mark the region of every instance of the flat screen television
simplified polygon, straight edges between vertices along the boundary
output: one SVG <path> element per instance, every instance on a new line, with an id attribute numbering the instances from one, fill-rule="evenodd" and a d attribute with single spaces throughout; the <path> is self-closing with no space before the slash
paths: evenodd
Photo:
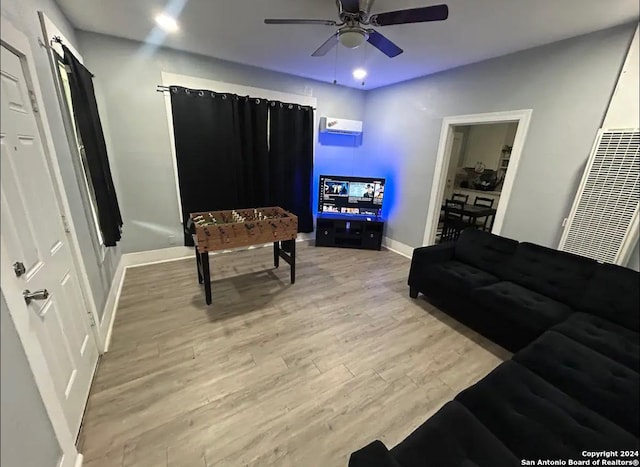
<path id="1" fill-rule="evenodd" d="M 356 215 L 380 216 L 383 202 L 385 178 L 374 178 L 343 176 L 320 175 L 318 209 L 319 213 L 330 213 Z"/>

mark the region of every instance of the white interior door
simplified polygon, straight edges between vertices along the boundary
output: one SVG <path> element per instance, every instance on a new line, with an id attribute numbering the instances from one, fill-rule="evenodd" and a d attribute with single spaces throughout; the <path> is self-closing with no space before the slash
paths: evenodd
<path id="1" fill-rule="evenodd" d="M 29 325 L 18 327 L 27 330 L 32 336 L 20 336 L 24 344 L 26 338 L 34 338 L 39 344 L 70 430 L 74 434 L 78 433 L 97 359 L 98 353 L 65 233 L 65 229 L 33 109 L 22 63 L 18 56 L 1 46 L 1 119 L 0 138 L 1 160 L 1 233 L 2 257 L 1 285 L 13 319 L 26 320 Z M 28 303 L 22 296 L 26 290 L 34 292 L 47 290 Z"/>

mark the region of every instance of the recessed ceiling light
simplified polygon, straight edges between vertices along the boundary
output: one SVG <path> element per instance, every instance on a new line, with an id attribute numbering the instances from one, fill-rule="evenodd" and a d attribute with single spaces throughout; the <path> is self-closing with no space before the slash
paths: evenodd
<path id="1" fill-rule="evenodd" d="M 362 80 L 363 79 L 367 76 L 367 72 L 365 69 L 361 68 L 358 68 L 353 71 L 353 75 L 354 79 L 358 80 Z"/>
<path id="2" fill-rule="evenodd" d="M 176 19 L 164 13 L 161 13 L 155 16 L 155 21 L 159 27 L 165 31 L 170 33 L 178 31 L 178 25 Z"/>

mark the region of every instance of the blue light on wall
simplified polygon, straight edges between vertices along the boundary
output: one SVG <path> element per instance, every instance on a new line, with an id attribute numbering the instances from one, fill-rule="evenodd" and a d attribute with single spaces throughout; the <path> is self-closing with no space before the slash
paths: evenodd
<path id="1" fill-rule="evenodd" d="M 334 133 L 322 132 L 319 135 L 319 144 L 325 146 L 352 147 L 358 147 L 362 145 L 363 139 L 363 134 L 356 135 L 338 134 Z"/>
<path id="2" fill-rule="evenodd" d="M 381 217 L 386 220 L 393 213 L 396 202 L 396 188 L 394 183 L 397 171 L 395 154 L 389 153 L 387 158 L 380 154 L 370 154 L 362 148 L 362 136 L 332 134 L 326 133 L 320 133 L 316 153 L 314 168 L 312 212 L 317 213 L 319 186 L 319 178 L 321 174 L 352 176 L 362 177 L 385 178 L 385 192 Z M 353 142 L 355 138 L 361 139 L 358 143 Z M 327 141 L 336 144 L 326 144 Z"/>

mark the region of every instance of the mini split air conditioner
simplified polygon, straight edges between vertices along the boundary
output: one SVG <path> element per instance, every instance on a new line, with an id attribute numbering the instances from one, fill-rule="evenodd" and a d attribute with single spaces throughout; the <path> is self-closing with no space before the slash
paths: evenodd
<path id="1" fill-rule="evenodd" d="M 359 121 L 327 117 L 322 117 L 320 124 L 320 132 L 325 133 L 330 133 L 350 135 L 358 135 L 362 134 L 363 122 Z"/>

